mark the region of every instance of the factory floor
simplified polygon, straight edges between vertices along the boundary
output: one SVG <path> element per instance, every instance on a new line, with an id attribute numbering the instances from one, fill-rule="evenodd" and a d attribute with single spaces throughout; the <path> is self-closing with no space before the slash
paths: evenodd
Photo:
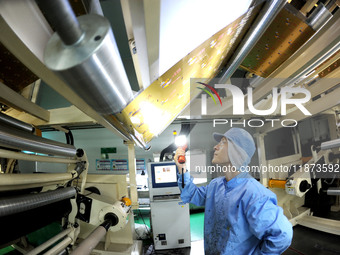
<path id="1" fill-rule="evenodd" d="M 282 255 L 335 255 L 340 254 L 340 236 L 334 235 L 300 226 L 295 226 L 293 240 L 291 246 Z M 186 255 L 204 255 L 203 244 L 203 234 L 204 212 L 200 212 L 198 213 L 191 213 L 190 217 L 191 237 L 192 242 L 191 244 L 191 248 L 178 249 L 159 251 L 154 251 L 151 243 L 146 241 L 143 248 L 143 255 L 152 255 L 150 254 L 165 255 L 179 254 Z M 135 222 L 141 224 L 145 224 L 150 227 L 150 220 L 148 211 L 136 212 Z M 340 220 L 340 212 L 336 213 L 331 213 L 330 218 L 337 220 Z"/>
<path id="2" fill-rule="evenodd" d="M 340 237 L 338 236 L 300 226 L 295 226 L 292 244 L 282 255 L 340 255 Z M 204 232 L 203 234 L 204 222 L 204 212 L 197 212 L 195 213 L 191 213 L 190 217 L 191 237 L 191 248 L 177 249 L 159 251 L 155 251 L 153 248 L 151 239 L 143 240 L 143 255 L 174 255 L 178 254 L 185 255 L 204 255 L 203 240 Z M 150 227 L 150 210 L 134 210 L 135 218 L 135 223 L 136 223 Z M 8 248 L 0 249 L 0 255 L 7 254 L 15 255 L 22 253 L 16 252 L 13 248 L 9 247 Z M 340 221 L 340 212 L 335 213 L 329 213 L 328 218 Z"/>

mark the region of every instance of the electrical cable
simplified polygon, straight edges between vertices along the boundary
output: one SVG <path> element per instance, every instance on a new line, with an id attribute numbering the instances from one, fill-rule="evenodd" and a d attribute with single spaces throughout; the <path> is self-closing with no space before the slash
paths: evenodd
<path id="1" fill-rule="evenodd" d="M 184 182 L 184 168 L 182 168 L 182 187 L 183 189 L 185 185 Z"/>
<path id="2" fill-rule="evenodd" d="M 65 133 L 66 141 L 67 144 L 70 144 L 70 139 L 68 133 Z"/>
<path id="3" fill-rule="evenodd" d="M 141 217 L 144 224 L 146 230 L 149 236 L 149 238 L 151 238 L 151 234 L 150 229 L 147 228 L 147 224 L 145 223 L 144 218 L 139 208 L 138 210 L 139 216 Z"/>
<path id="4" fill-rule="evenodd" d="M 73 135 L 71 131 L 72 130 L 69 130 L 68 135 L 70 139 L 70 144 L 73 145 L 74 145 L 74 140 Z"/>
<path id="5" fill-rule="evenodd" d="M 296 253 L 301 255 L 305 255 L 305 254 L 294 248 L 290 247 L 289 248 L 289 249 Z"/>

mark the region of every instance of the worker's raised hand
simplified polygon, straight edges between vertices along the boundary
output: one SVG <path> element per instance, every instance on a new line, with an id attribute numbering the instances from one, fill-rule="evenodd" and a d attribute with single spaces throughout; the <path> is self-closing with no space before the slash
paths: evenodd
<path id="1" fill-rule="evenodd" d="M 183 148 L 179 147 L 176 151 L 174 158 L 175 163 L 176 163 L 179 173 L 182 174 L 182 168 L 185 173 L 186 171 L 186 165 L 185 163 L 181 164 L 178 161 L 178 157 L 183 155 L 184 157 L 185 155 L 185 150 Z"/>

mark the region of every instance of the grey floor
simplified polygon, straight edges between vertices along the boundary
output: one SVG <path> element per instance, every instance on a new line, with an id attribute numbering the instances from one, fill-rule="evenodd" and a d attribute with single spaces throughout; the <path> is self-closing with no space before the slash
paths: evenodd
<path id="1" fill-rule="evenodd" d="M 292 243 L 290 247 L 282 255 L 294 255 L 298 254 L 303 255 L 333 255 L 340 254 L 340 236 L 330 234 L 300 226 L 294 226 L 294 234 Z"/>
<path id="2" fill-rule="evenodd" d="M 311 229 L 301 226 L 295 226 L 293 240 L 291 246 L 282 254 L 285 255 L 340 255 L 340 236 L 335 235 Z M 153 254 L 162 255 L 170 255 L 174 254 L 189 255 L 204 255 L 203 248 L 203 240 L 199 241 L 193 242 L 192 241 L 191 248 L 182 249 L 178 249 L 158 251 L 152 251 L 147 252 L 145 248 L 144 254 L 149 255 Z"/>

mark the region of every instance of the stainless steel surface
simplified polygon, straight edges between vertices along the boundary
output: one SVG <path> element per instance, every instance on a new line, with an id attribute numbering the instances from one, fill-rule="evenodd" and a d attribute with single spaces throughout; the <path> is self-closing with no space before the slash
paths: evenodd
<path id="1" fill-rule="evenodd" d="M 46 205 L 50 204 L 66 199 L 70 198 L 76 195 L 76 191 L 75 188 L 70 187 L 68 188 L 61 189 L 35 194 L 31 194 L 19 196 L 20 197 L 1 198 L 0 203 L 0 217 L 14 214 L 26 211 Z"/>
<path id="2" fill-rule="evenodd" d="M 33 126 L 24 122 L 18 120 L 12 117 L 7 115 L 0 112 L 0 123 L 3 123 L 11 126 L 28 132 L 32 132 L 34 128 L 33 127 Z"/>
<path id="3" fill-rule="evenodd" d="M 54 34 L 48 43 L 45 51 L 44 60 L 45 64 L 59 76 L 98 113 L 105 114 L 112 114 L 120 111 L 132 100 L 133 96 L 125 70 L 115 41 L 108 21 L 102 16 L 92 14 L 79 17 L 78 20 L 83 31 L 84 35 L 80 43 L 71 46 L 65 47 L 57 34 Z"/>
<path id="4" fill-rule="evenodd" d="M 306 21 L 315 31 L 319 30 L 332 16 L 332 15 L 326 7 L 321 3 L 320 3 L 310 16 Z"/>
<path id="5" fill-rule="evenodd" d="M 340 147 L 340 138 L 338 139 L 337 139 L 321 143 L 321 150 L 325 150 L 329 149 L 336 148 Z"/>
<path id="6" fill-rule="evenodd" d="M 81 37 L 83 33 L 80 27 L 76 17 L 68 1 L 66 0 L 36 0 L 37 3 L 48 21 L 58 34 L 63 42 L 67 45 L 72 45 L 78 42 Z"/>
<path id="7" fill-rule="evenodd" d="M 227 82 L 227 81 L 237 69 L 244 59 L 254 46 L 258 40 L 275 17 L 285 5 L 287 1 L 281 0 L 271 0 L 266 2 L 264 7 L 256 20 L 254 25 L 247 34 L 227 65 L 228 67 L 227 69 L 219 80 L 218 84 L 223 84 Z"/>
<path id="8" fill-rule="evenodd" d="M 327 195 L 331 195 L 335 196 L 340 195 L 340 188 L 330 187 L 332 188 L 328 188 L 327 191 Z"/>
<path id="9" fill-rule="evenodd" d="M 24 131 L 18 130 L 5 126 L 0 126 L 0 146 L 7 148 L 30 151 L 35 152 L 63 156 L 70 157 L 74 157 L 76 154 L 76 148 L 72 145 L 65 144 L 58 142 L 50 140 L 30 134 Z"/>
<path id="10" fill-rule="evenodd" d="M 27 253 L 25 254 L 28 255 L 34 255 L 38 254 L 43 251 L 62 238 L 72 232 L 73 229 L 72 228 L 68 228 L 64 230 L 50 239 L 45 242 Z"/>
<path id="11" fill-rule="evenodd" d="M 86 239 L 82 241 L 78 247 L 70 254 L 75 255 L 87 255 L 91 254 L 92 250 L 96 247 L 100 240 L 104 237 L 106 233 L 106 229 L 102 226 L 98 226 Z"/>

